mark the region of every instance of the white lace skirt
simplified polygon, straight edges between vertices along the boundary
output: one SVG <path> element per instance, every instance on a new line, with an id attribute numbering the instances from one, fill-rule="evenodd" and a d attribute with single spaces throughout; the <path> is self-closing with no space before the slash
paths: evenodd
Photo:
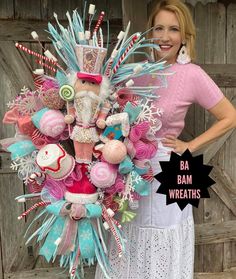
<path id="1" fill-rule="evenodd" d="M 126 254 L 121 258 L 118 257 L 116 246 L 113 239 L 110 240 L 109 246 L 109 258 L 113 272 L 109 275 L 111 279 L 193 279 L 194 247 L 194 225 L 192 213 L 192 208 L 189 204 L 182 212 L 177 204 L 166 205 L 166 196 L 161 194 L 156 193 L 159 186 L 159 182 L 155 180 L 152 184 L 152 192 L 150 196 L 141 199 L 136 219 L 130 224 L 125 225 L 123 229 L 127 240 L 126 247 Z M 168 161 L 169 157 L 170 149 L 163 147 L 159 142 L 159 149 L 156 157 L 151 161 L 156 174 L 161 171 L 158 161 Z M 98 265 L 96 270 L 95 279 L 106 279 Z"/>

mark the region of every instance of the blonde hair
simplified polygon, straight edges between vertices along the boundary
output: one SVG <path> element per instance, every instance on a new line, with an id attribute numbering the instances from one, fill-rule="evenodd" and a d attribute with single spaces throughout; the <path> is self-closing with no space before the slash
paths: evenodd
<path id="1" fill-rule="evenodd" d="M 161 0 L 156 6 L 150 16 L 148 22 L 148 29 L 150 29 L 155 26 L 154 25 L 155 18 L 158 13 L 162 10 L 173 12 L 176 16 L 180 25 L 180 29 L 182 41 L 185 42 L 187 49 L 189 55 L 192 61 L 194 61 L 196 56 L 195 50 L 195 46 L 196 32 L 192 17 L 190 12 L 187 6 L 180 0 Z M 152 38 L 152 30 L 151 30 L 148 35 L 149 38 Z"/>

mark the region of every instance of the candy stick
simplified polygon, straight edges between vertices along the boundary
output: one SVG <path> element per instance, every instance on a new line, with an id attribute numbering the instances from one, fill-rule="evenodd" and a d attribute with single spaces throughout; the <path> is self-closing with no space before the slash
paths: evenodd
<path id="1" fill-rule="evenodd" d="M 46 202 L 42 201 L 40 202 L 39 202 L 35 204 L 26 211 L 21 214 L 18 218 L 18 220 L 24 219 L 22 218 L 25 217 L 33 210 L 38 208 L 39 207 L 40 207 L 46 206 L 52 203 L 50 202 Z"/>
<path id="2" fill-rule="evenodd" d="M 123 256 L 122 255 L 122 246 L 119 238 L 116 232 L 110 217 L 108 214 L 106 209 L 104 205 L 102 208 L 102 215 L 108 224 L 113 234 L 117 245 L 119 257 Z"/>
<path id="3" fill-rule="evenodd" d="M 78 247 L 78 249 L 74 263 L 72 269 L 70 273 L 72 277 L 73 278 L 75 274 L 78 264 L 78 262 L 80 254 L 80 250 Z"/>
<path id="4" fill-rule="evenodd" d="M 67 110 L 67 114 L 69 114 L 69 101 L 72 101 L 74 99 L 75 91 L 74 93 L 74 88 L 72 86 L 68 85 L 64 85 L 60 88 L 59 93 L 60 96 L 64 101 L 68 102 L 66 104 Z M 71 134 L 70 124 L 68 124 L 69 135 L 70 134 Z"/>
<path id="5" fill-rule="evenodd" d="M 93 33 L 96 33 L 102 22 L 105 14 L 105 12 L 103 11 L 101 12 L 96 25 L 94 29 Z"/>
<path id="6" fill-rule="evenodd" d="M 58 61 L 55 61 L 51 58 L 49 58 L 45 56 L 35 52 L 29 49 L 21 44 L 17 43 L 15 43 L 15 46 L 21 50 L 29 54 L 37 57 L 41 59 L 49 62 L 53 64 L 54 65 L 55 65 L 59 68 L 64 71 L 62 67 L 56 62 Z M 49 51 L 46 51 L 46 53 L 49 53 Z M 52 55 L 51 53 L 51 56 L 52 57 L 55 57 L 53 56 Z"/>
<path id="7" fill-rule="evenodd" d="M 32 38 L 39 43 L 40 46 L 45 52 L 46 50 L 43 46 L 39 39 L 39 37 L 36 31 L 32 31 L 31 34 Z"/>
<path id="8" fill-rule="evenodd" d="M 117 71 L 120 65 L 123 61 L 125 58 L 127 54 L 133 46 L 135 42 L 139 39 L 140 35 L 141 34 L 138 34 L 134 35 L 131 41 L 126 49 L 122 55 L 113 69 L 113 73 L 114 75 Z"/>
<path id="9" fill-rule="evenodd" d="M 36 60 L 36 63 L 40 64 L 40 65 L 45 67 L 54 72 L 55 74 L 57 70 L 49 65 L 45 63 L 40 60 Z"/>

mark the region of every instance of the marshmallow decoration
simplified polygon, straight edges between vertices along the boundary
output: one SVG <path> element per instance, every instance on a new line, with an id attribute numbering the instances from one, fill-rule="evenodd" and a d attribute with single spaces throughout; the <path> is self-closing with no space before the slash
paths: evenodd
<path id="1" fill-rule="evenodd" d="M 116 169 L 107 163 L 105 162 L 97 162 L 92 168 L 90 174 L 90 178 L 92 182 L 96 187 L 101 188 L 106 188 L 112 186 L 115 182 L 117 176 L 117 172 Z"/>
<path id="2" fill-rule="evenodd" d="M 126 147 L 121 141 L 117 140 L 110 140 L 112 141 L 108 141 L 104 146 L 102 152 L 102 154 L 105 160 L 109 163 L 114 164 L 118 164 L 124 160 L 127 154 L 127 150 Z"/>
<path id="3" fill-rule="evenodd" d="M 67 11 L 68 26 L 64 27 L 59 22 L 56 13 L 54 17 L 58 27 L 48 24 L 48 33 L 55 49 L 52 53 L 43 47 L 36 32 L 32 32 L 33 39 L 38 42 L 44 55 L 32 51 L 21 44 L 15 43 L 18 49 L 36 58 L 36 62 L 45 69 L 35 69 L 33 75 L 35 88 L 31 90 L 24 87 L 14 100 L 8 104 L 9 110 L 2 121 L 7 125 L 12 124 L 16 126 L 16 137 L 1 141 L 5 150 L 10 151 L 13 162 L 11 168 L 18 172 L 18 176 L 24 183 L 28 192 L 16 198 L 22 202 L 35 201 L 34 205 L 20 215 L 19 220 L 30 214 L 35 214 L 35 219 L 40 220 L 38 227 L 29 237 L 28 241 L 35 237 L 42 241 L 40 253 L 49 262 L 60 256 L 60 265 L 68 269 L 70 278 L 79 279 L 85 263 L 91 266 L 97 259 L 107 279 L 110 271 L 106 242 L 103 238 L 104 229 L 115 240 L 118 254 L 121 258 L 126 245 L 121 226 L 118 211 L 121 213 L 121 223 L 130 222 L 137 214 L 130 210 L 136 210 L 138 206 L 137 201 L 150 193 L 150 184 L 154 178 L 149 160 L 154 156 L 158 147 L 155 140 L 155 131 L 161 128 L 161 108 L 153 107 L 159 97 L 156 91 L 161 85 L 166 86 L 165 77 L 160 74 L 164 67 L 164 62 L 156 63 L 145 62 L 128 64 L 129 58 L 149 47 L 158 48 L 138 32 L 128 37 L 130 22 L 124 31 L 120 31 L 110 50 L 104 48 L 103 21 L 105 16 L 104 12 L 98 13 L 98 21 L 92 25 L 96 7 L 90 4 L 89 9 L 85 6 L 82 19 L 76 9 L 71 16 Z M 137 77 L 158 72 L 157 77 L 162 79 L 157 86 L 136 86 Z M 39 207 L 43 207 L 42 212 L 46 217 L 41 219 L 39 214 L 33 211 Z M 67 68 L 63 69 L 58 63 L 58 56 Z M 158 123 L 158 129 L 153 129 L 152 124 Z M 70 147 L 68 153 L 62 146 Z"/>

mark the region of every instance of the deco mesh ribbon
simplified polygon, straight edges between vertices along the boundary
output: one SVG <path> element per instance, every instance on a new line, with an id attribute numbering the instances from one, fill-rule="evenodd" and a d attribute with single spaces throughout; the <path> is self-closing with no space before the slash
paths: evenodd
<path id="1" fill-rule="evenodd" d="M 3 148 L 11 153 L 12 169 L 17 170 L 20 179 L 24 181 L 27 193 L 16 198 L 17 202 L 29 203 L 32 199 L 36 203 L 18 217 L 22 219 L 35 210 L 41 208 L 41 212 L 36 212 L 33 223 L 37 222 L 40 226 L 33 232 L 31 224 L 27 231 L 28 243 L 35 237 L 41 244 L 40 253 L 49 261 L 54 261 L 56 257 L 60 256 L 60 266 L 68 269 L 71 278 L 81 278 L 83 274 L 83 265 L 94 264 L 96 260 L 103 271 L 106 278 L 110 278 L 110 269 L 105 238 L 106 233 L 113 237 L 117 246 L 117 257 L 125 255 L 125 236 L 122 231 L 122 225 L 133 220 L 136 214 L 131 204 L 138 206 L 138 200 L 150 193 L 150 183 L 153 178 L 150 161 L 158 148 L 154 133 L 161 127 L 161 117 L 162 111 L 157 102 L 158 96 L 157 91 L 160 86 L 135 86 L 135 80 L 144 75 L 158 72 L 161 83 L 165 87 L 165 76 L 160 73 L 165 67 L 164 62 L 154 63 L 145 62 L 127 64 L 128 58 L 138 53 L 150 58 L 144 50 L 150 47 L 158 50 L 158 46 L 153 44 L 140 33 L 136 33 L 128 37 L 130 22 L 125 30 L 119 33 L 114 48 L 110 50 L 111 56 L 108 58 L 102 31 L 105 12 L 101 12 L 97 22 L 92 21 L 95 11 L 94 5 L 90 5 L 88 12 L 88 26 L 86 26 L 86 12 L 82 19 L 76 9 L 71 16 L 67 11 L 68 28 L 63 27 L 54 13 L 57 29 L 49 22 L 48 29 L 57 57 L 43 47 L 36 32 L 32 31 L 32 36 L 42 48 L 43 55 L 29 49 L 22 44 L 16 43 L 17 48 L 36 58 L 36 62 L 43 67 L 32 72 L 35 88 L 28 89 L 24 87 L 14 100 L 8 103 L 9 109 L 3 120 L 3 124 L 14 124 L 16 128 L 16 137 L 1 140 Z M 158 128 L 153 127 L 151 123 L 159 123 Z"/>

